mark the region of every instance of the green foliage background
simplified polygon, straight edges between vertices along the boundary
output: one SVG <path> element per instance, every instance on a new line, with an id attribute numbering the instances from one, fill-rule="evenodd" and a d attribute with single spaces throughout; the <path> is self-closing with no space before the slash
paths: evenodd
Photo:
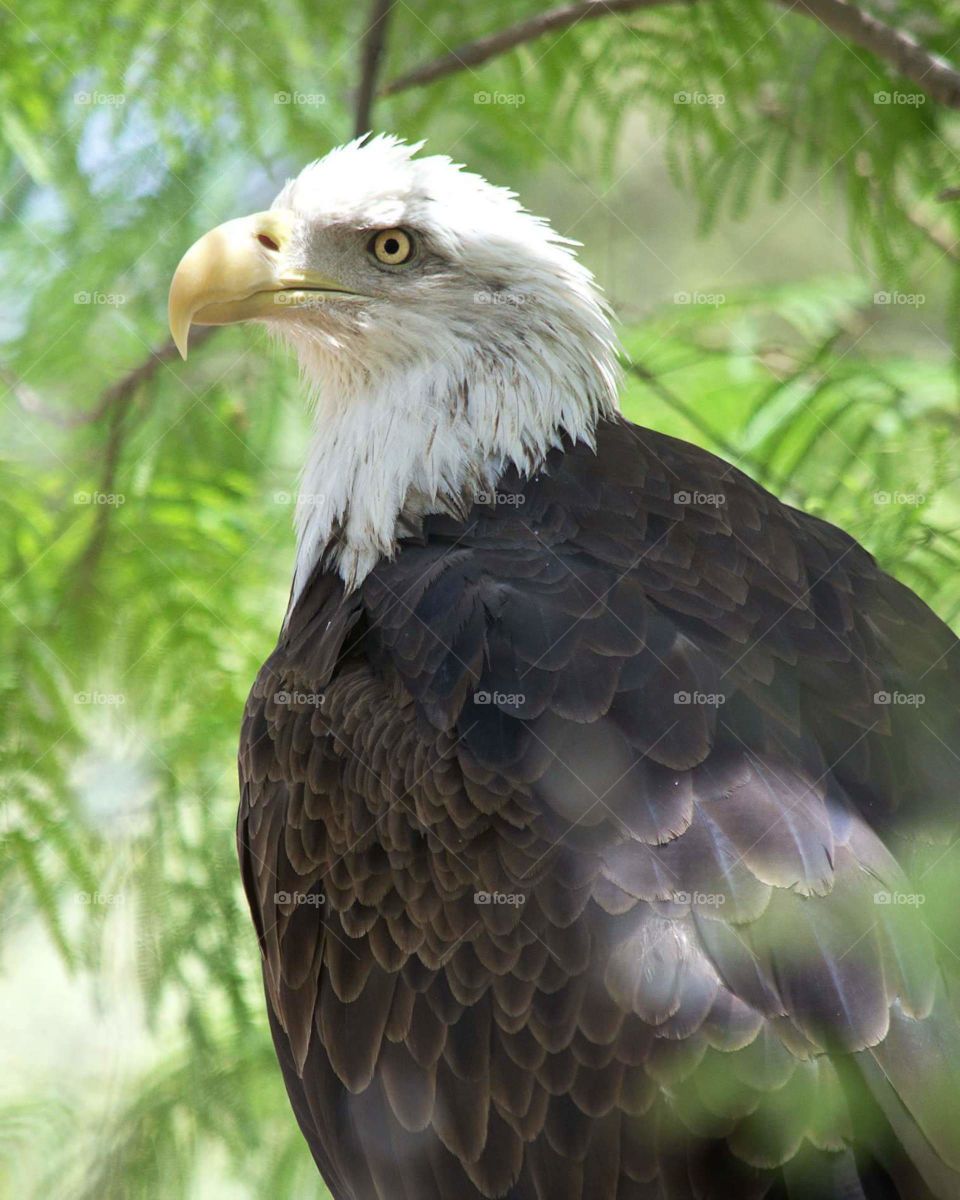
<path id="1" fill-rule="evenodd" d="M 271 646 L 286 602 L 293 539 L 289 528 L 305 420 L 294 369 L 251 328 L 223 330 L 197 350 L 186 367 L 165 346 L 165 288 L 181 252 L 207 227 L 266 205 L 286 175 L 351 135 L 365 8 L 298 0 L 190 4 L 124 0 L 82 11 L 62 0 L 42 0 L 19 13 L 0 5 L 0 386 L 2 386 L 2 952 L 24 1040 L 2 1050 L 19 1073 L 0 1085 L 0 1197 L 300 1197 L 321 1194 L 287 1106 L 262 1015 L 255 949 L 233 854 L 236 731 L 248 683 Z M 935 199 L 958 180 L 958 117 L 814 22 L 756 0 L 614 14 L 541 38 L 477 69 L 377 100 L 372 125 L 411 137 L 539 200 L 559 228 L 589 241 L 584 252 L 627 315 L 625 407 L 631 417 L 717 449 L 791 502 L 844 525 L 951 621 L 960 619 L 960 493 L 954 351 L 958 297 L 956 208 Z M 391 16 L 383 80 L 543 7 L 501 0 L 467 9 L 438 1 L 397 6 Z M 960 39 L 960 11 L 949 0 L 883 4 L 883 16 L 934 51 L 949 55 Z M 643 180 L 647 161 L 659 203 L 658 230 L 675 222 L 670 246 L 651 245 L 649 222 L 622 179 Z M 761 247 L 736 257 L 730 230 L 752 229 L 748 244 L 783 224 L 787 270 Z M 650 288 L 650 277 L 681 247 L 692 289 Z M 807 247 L 790 234 L 830 247 L 830 272 L 794 269 Z M 49 1013 L 81 1011 L 76 1058 Z M 624 258 L 641 270 L 620 278 L 608 265 Z M 696 197 L 702 243 L 685 198 Z"/>

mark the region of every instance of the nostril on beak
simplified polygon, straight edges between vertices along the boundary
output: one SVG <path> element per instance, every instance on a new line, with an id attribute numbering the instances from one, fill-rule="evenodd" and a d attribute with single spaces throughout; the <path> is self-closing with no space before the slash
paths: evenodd
<path id="1" fill-rule="evenodd" d="M 258 242 L 267 249 L 271 251 L 278 252 L 280 248 L 278 243 L 271 237 L 264 233 L 259 233 L 257 237 Z"/>

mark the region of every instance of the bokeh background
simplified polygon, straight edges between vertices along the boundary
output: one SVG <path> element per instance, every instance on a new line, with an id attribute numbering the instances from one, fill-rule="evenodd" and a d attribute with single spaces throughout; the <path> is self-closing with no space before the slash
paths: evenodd
<path id="1" fill-rule="evenodd" d="M 582 248 L 622 320 L 629 416 L 719 451 L 789 501 L 843 525 L 955 625 L 960 615 L 960 414 L 956 371 L 960 75 L 951 83 L 949 59 L 960 59 L 960 11 L 951 0 L 871 0 L 872 15 L 922 48 L 910 63 L 830 20 L 839 5 L 727 0 L 576 3 L 552 16 L 547 2 L 352 4 L 321 0 L 125 0 L 82 7 L 53 0 L 12 7 L 0 0 L 0 505 L 2 516 L 0 787 L 0 1198 L 298 1198 L 324 1195 L 286 1103 L 264 1020 L 256 950 L 235 867 L 236 740 L 245 692 L 277 636 L 292 566 L 292 502 L 308 422 L 292 364 L 254 327 L 200 334 L 188 365 L 176 359 L 165 333 L 166 286 L 182 252 L 214 223 L 265 207 L 287 176 L 361 129 L 394 130 L 509 186 Z"/>

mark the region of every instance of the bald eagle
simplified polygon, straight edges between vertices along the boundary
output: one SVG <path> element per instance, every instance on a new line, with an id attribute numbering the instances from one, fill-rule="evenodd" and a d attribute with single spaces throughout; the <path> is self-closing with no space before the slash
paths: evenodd
<path id="1" fill-rule="evenodd" d="M 238 843 L 242 877 L 260 947 L 269 1022 L 292 1109 L 335 1200 L 687 1200 L 694 1197 L 909 1198 L 960 1196 L 960 1037 L 950 954 L 923 916 L 924 865 L 948 852 L 958 819 L 960 656 L 949 628 L 843 531 L 783 504 L 724 460 L 618 415 L 618 353 L 607 307 L 571 245 L 502 188 L 389 136 L 338 147 L 285 185 L 270 210 L 217 227 L 187 251 L 171 283 L 171 333 L 184 354 L 190 325 L 262 321 L 295 350 L 316 411 L 297 510 L 296 574 L 278 643 L 255 680 L 242 720 Z"/>

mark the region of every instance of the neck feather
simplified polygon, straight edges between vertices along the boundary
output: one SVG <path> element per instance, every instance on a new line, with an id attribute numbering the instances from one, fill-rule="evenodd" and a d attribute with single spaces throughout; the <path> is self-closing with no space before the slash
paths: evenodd
<path id="1" fill-rule="evenodd" d="M 563 435 L 592 443 L 597 420 L 615 411 L 619 376 L 612 337 L 597 337 L 588 350 L 583 343 L 532 340 L 525 346 L 522 358 L 476 349 L 426 364 L 407 364 L 373 377 L 341 371 L 335 388 L 326 369 L 316 403 L 315 433 L 301 481 L 296 514 L 298 541 L 292 606 L 318 564 L 339 573 L 350 590 L 358 586 L 379 560 L 394 555 L 399 538 L 416 531 L 423 516 L 434 512 L 463 517 L 483 492 L 491 492 L 510 465 L 527 474 L 535 472 Z M 302 360 L 306 374 L 317 380 L 320 364 Z"/>

